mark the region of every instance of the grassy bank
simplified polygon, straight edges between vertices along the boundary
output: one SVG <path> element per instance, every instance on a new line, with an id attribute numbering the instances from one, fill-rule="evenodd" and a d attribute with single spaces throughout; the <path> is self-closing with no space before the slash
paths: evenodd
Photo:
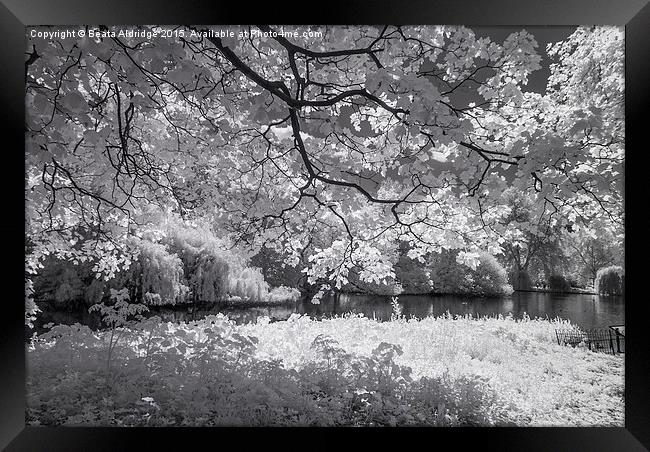
<path id="1" fill-rule="evenodd" d="M 320 321 L 294 315 L 288 321 L 269 323 L 266 319 L 239 327 L 221 315 L 194 322 L 177 324 L 159 322 L 155 317 L 114 331 L 94 332 L 83 326 L 57 326 L 33 343 L 28 354 L 28 403 L 27 420 L 29 424 L 140 425 L 490 425 L 623 426 L 623 357 L 558 346 L 555 341 L 554 328 L 570 326 L 564 321 L 499 318 L 470 319 L 447 316 L 417 320 L 395 319 L 389 322 L 378 322 L 354 315 Z"/>

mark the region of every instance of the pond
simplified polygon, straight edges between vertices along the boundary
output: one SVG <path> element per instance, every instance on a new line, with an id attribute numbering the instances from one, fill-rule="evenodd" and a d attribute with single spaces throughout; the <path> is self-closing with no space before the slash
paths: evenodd
<path id="1" fill-rule="evenodd" d="M 449 295 L 432 296 L 418 295 L 401 295 L 398 300 L 404 316 L 421 318 L 432 315 L 438 316 L 446 313 L 464 315 L 481 316 L 511 313 L 516 318 L 521 318 L 525 313 L 532 318 L 540 317 L 552 319 L 556 317 L 567 319 L 585 329 L 606 327 L 616 324 L 624 324 L 624 297 L 607 297 L 584 294 L 565 294 L 530 292 L 515 292 L 512 296 L 496 298 L 472 298 Z M 373 295 L 342 294 L 325 298 L 317 306 L 306 300 L 298 303 L 294 306 L 285 306 L 222 310 L 237 322 L 252 322 L 259 316 L 268 316 L 273 320 L 286 320 L 292 313 L 306 314 L 315 318 L 325 318 L 350 312 L 363 314 L 364 316 L 382 321 L 390 319 L 392 312 L 390 298 Z"/>
<path id="2" fill-rule="evenodd" d="M 568 294 L 533 292 L 516 292 L 510 296 L 495 298 L 462 297 L 451 295 L 432 296 L 428 295 L 401 295 L 398 300 L 404 316 L 422 318 L 430 315 L 438 316 L 448 312 L 455 315 L 489 316 L 499 314 L 506 315 L 510 313 L 516 318 L 521 318 L 525 313 L 532 318 L 540 317 L 552 319 L 556 317 L 567 319 L 585 329 L 606 327 L 617 324 L 624 324 L 624 297 L 608 297 L 585 294 Z M 222 312 L 237 323 L 255 322 L 258 317 L 267 316 L 273 321 L 285 320 L 295 313 L 308 315 L 320 319 L 352 312 L 382 321 L 390 319 L 392 311 L 390 297 L 354 294 L 340 294 L 324 298 L 318 306 L 306 300 L 286 305 L 259 307 L 161 308 L 152 308 L 149 315 L 158 315 L 165 321 L 188 321 L 201 319 L 207 315 Z M 99 327 L 99 318 L 95 315 L 90 315 L 86 312 L 70 313 L 44 311 L 38 320 L 37 331 L 41 332 L 39 326 L 48 322 L 61 323 L 81 322 L 95 328 Z"/>

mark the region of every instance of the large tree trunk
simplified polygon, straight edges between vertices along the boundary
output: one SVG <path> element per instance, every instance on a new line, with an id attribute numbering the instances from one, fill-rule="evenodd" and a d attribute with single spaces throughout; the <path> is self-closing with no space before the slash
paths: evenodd
<path id="1" fill-rule="evenodd" d="M 510 275 L 510 283 L 513 287 L 514 290 L 531 290 L 532 286 L 529 274 L 528 273 L 527 268 L 518 266 Z"/>

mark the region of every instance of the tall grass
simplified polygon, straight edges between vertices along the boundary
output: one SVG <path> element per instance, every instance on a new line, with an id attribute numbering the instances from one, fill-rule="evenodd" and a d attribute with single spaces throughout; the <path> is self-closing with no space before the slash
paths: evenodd
<path id="1" fill-rule="evenodd" d="M 257 323 L 237 325 L 222 314 L 187 323 L 163 323 L 157 317 L 122 324 L 121 328 L 94 332 L 81 325 L 57 326 L 34 340 L 28 354 L 28 422 L 46 424 L 117 425 L 444 425 L 623 426 L 623 359 L 619 356 L 597 354 L 582 348 L 562 347 L 555 342 L 554 329 L 574 327 L 565 320 L 517 319 L 502 316 L 477 318 L 446 315 L 418 320 L 395 315 L 392 321 L 379 322 L 354 314 L 319 321 L 295 314 L 287 321 L 271 323 L 269 318 L 260 318 Z M 112 363 L 107 371 L 106 360 L 108 352 Z"/>
<path id="2" fill-rule="evenodd" d="M 258 352 L 264 357 L 282 359 L 286 367 L 299 368 L 309 361 L 309 343 L 318 335 L 325 335 L 336 340 L 346 352 L 366 356 L 383 341 L 403 349 L 403 354 L 395 359 L 396 363 L 411 368 L 413 379 L 438 378 L 463 387 L 465 379 L 483 379 L 491 390 L 498 395 L 510 419 L 518 425 L 623 425 L 623 359 L 619 356 L 596 354 L 584 349 L 559 346 L 556 341 L 555 329 L 577 328 L 569 322 L 561 319 L 516 319 L 511 316 L 474 317 L 446 315 L 436 317 L 428 317 L 420 320 L 400 318 L 389 322 L 379 322 L 359 316 L 350 315 L 321 321 L 295 317 L 289 321 L 270 324 L 242 325 L 242 331 L 259 339 Z"/>

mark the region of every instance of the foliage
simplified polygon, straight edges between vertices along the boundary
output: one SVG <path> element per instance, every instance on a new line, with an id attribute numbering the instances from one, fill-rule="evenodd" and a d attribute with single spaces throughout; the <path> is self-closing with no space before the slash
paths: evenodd
<path id="1" fill-rule="evenodd" d="M 555 274 L 549 277 L 548 281 L 549 289 L 555 292 L 566 292 L 572 289 L 569 282 L 563 275 Z"/>
<path id="2" fill-rule="evenodd" d="M 601 268 L 596 275 L 594 287 L 595 292 L 602 295 L 624 295 L 624 280 L 625 276 L 623 268 L 619 266 L 611 266 L 609 267 Z"/>
<path id="3" fill-rule="evenodd" d="M 204 302 L 217 303 L 235 297 L 247 301 L 262 302 L 268 299 L 270 287 L 259 268 L 246 266 L 247 260 L 244 253 L 229 250 L 227 242 L 219 238 L 206 226 L 189 226 L 185 223 L 171 217 L 163 233 L 162 242 L 166 244 L 170 250 L 178 256 L 183 263 L 184 269 L 192 300 L 196 302 Z M 275 295 L 277 301 L 278 291 Z"/>
<path id="4" fill-rule="evenodd" d="M 287 263 L 289 255 L 285 252 L 277 251 L 267 246 L 262 246 L 258 253 L 251 257 L 250 265 L 261 269 L 265 281 L 272 287 L 279 287 L 283 286 L 299 288 L 305 288 L 306 284 L 306 276 L 301 270 L 307 267 L 304 262 L 295 266 L 290 265 Z"/>
<path id="5" fill-rule="evenodd" d="M 172 217 L 160 232 L 162 236 L 161 241 L 168 247 L 169 251 L 177 256 L 182 261 L 184 275 L 190 290 L 189 296 L 192 301 L 217 302 L 224 298 L 231 288 L 229 276 L 232 266 L 236 264 L 234 256 L 224 250 L 224 243 L 207 230 L 200 228 L 188 227 L 181 222 L 175 221 Z"/>
<path id="6" fill-rule="evenodd" d="M 397 279 L 397 277 L 389 276 L 379 281 L 365 281 L 360 275 L 360 270 L 357 268 L 351 268 L 348 277 L 348 282 L 341 287 L 341 292 L 354 293 L 358 292 L 379 295 L 397 295 L 403 292 L 403 287 Z"/>
<path id="7" fill-rule="evenodd" d="M 233 278 L 229 280 L 229 292 L 253 301 L 261 301 L 266 298 L 269 290 L 269 286 L 264 279 L 260 269 L 256 268 L 244 268 L 240 273 Z"/>
<path id="8" fill-rule="evenodd" d="M 460 253 L 456 251 L 452 252 L 445 252 L 430 254 L 423 259 L 424 263 L 403 256 L 396 267 L 398 277 L 404 289 L 404 293 L 412 293 L 467 294 L 489 296 L 506 295 L 512 293 L 513 288 L 509 285 L 507 272 L 492 255 L 486 252 L 479 252 L 476 256 L 476 262 L 474 269 L 459 261 Z"/>
<path id="9" fill-rule="evenodd" d="M 611 231 L 606 227 L 596 227 L 597 232 L 592 229 L 575 231 L 567 242 L 569 247 L 569 251 L 570 260 L 575 263 L 572 275 L 585 286 L 593 286 L 599 269 L 613 265 L 622 265 L 624 261 L 623 240 L 623 234 Z"/>
<path id="10" fill-rule="evenodd" d="M 501 295 L 508 295 L 512 293 L 513 289 L 508 282 L 507 272 L 494 256 L 485 252 L 479 253 L 479 264 L 477 268 L 470 270 L 471 284 L 470 293 L 476 293 L 490 296 Z"/>
<path id="11" fill-rule="evenodd" d="M 301 295 L 300 291 L 294 288 L 283 286 L 279 286 L 271 289 L 268 294 L 262 299 L 271 303 L 286 302 L 288 301 L 293 302 L 300 300 Z"/>
<path id="12" fill-rule="evenodd" d="M 105 318 L 116 327 L 105 331 L 92 331 L 83 325 L 60 325 L 33 339 L 28 351 L 27 423 L 49 425 L 158 426 L 261 425 L 475 425 L 588 426 L 623 425 L 623 361 L 621 357 L 594 353 L 584 348 L 565 348 L 555 343 L 554 329 L 572 327 L 564 321 L 505 317 L 475 319 L 447 316 L 419 320 L 400 318 L 381 323 L 355 315 L 318 321 L 295 315 L 285 322 L 260 321 L 256 324 L 236 325 L 221 315 L 181 324 L 165 323 L 154 317 L 134 323 L 105 311 Z M 111 366 L 107 368 L 106 361 L 110 353 Z"/>
<path id="13" fill-rule="evenodd" d="M 43 261 L 43 268 L 35 270 L 34 289 L 37 300 L 43 302 L 53 301 L 58 308 L 72 309 L 81 304 L 92 305 L 109 299 L 109 290 L 122 286 L 128 288 L 130 299 L 150 305 L 174 305 L 180 303 L 202 302 L 215 303 L 238 300 L 257 303 L 291 301 L 298 297 L 296 291 L 286 287 L 272 291 L 258 268 L 246 266 L 245 254 L 236 250 L 228 250 L 225 242 L 217 238 L 208 228 L 189 224 L 170 215 L 162 218 L 157 225 L 142 229 L 138 235 L 129 238 L 129 243 L 133 251 L 133 261 L 127 270 L 118 271 L 110 281 L 96 278 L 90 262 L 74 262 L 48 255 Z"/>
<path id="14" fill-rule="evenodd" d="M 128 289 L 125 288 L 120 290 L 111 289 L 111 299 L 115 302 L 111 305 L 107 305 L 103 303 L 93 305 L 89 308 L 89 312 L 96 311 L 100 313 L 102 322 L 107 325 L 110 331 L 110 335 L 108 343 L 108 348 L 106 366 L 107 372 L 111 373 L 111 359 L 115 348 L 120 338 L 122 331 L 117 332 L 117 328 L 128 326 L 131 322 L 128 317 L 133 317 L 137 320 L 143 320 L 142 313 L 148 311 L 147 307 L 141 304 L 129 303 L 129 298 Z M 54 332 L 58 331 L 55 327 Z"/>
<path id="15" fill-rule="evenodd" d="M 31 278 L 33 299 L 37 302 L 52 302 L 59 310 L 74 309 L 83 306 L 87 306 L 101 301 L 104 297 L 104 290 L 107 284 L 105 281 L 96 279 L 91 264 L 87 262 L 74 264 L 70 260 L 49 256 L 42 260 L 42 267 L 34 270 Z"/>
<path id="16" fill-rule="evenodd" d="M 398 301 L 399 297 L 398 296 L 394 296 L 392 297 L 391 298 L 391 305 L 392 311 L 391 316 L 391 320 L 395 320 L 401 318 L 403 309 L 399 303 Z"/>
<path id="17" fill-rule="evenodd" d="M 512 287 L 516 290 L 528 290 L 532 289 L 532 282 L 530 277 L 527 271 L 523 270 L 512 270 L 509 275 L 509 281 Z"/>
<path id="18" fill-rule="evenodd" d="M 161 305 L 174 304 L 185 301 L 185 298 L 190 288 L 183 283 L 184 272 L 182 260 L 176 255 L 169 253 L 164 245 L 142 240 L 139 246 L 139 256 L 136 264 L 131 270 L 135 275 L 136 283 L 142 295 L 142 300 L 148 305 Z"/>
<path id="19" fill-rule="evenodd" d="M 397 277 L 402 288 L 403 293 L 408 294 L 419 294 L 434 293 L 434 288 L 431 278 L 431 267 L 424 262 L 424 263 L 416 259 L 412 259 L 407 256 L 406 252 L 400 252 L 399 260 L 395 266 Z"/>
<path id="20" fill-rule="evenodd" d="M 33 287 L 33 283 L 31 279 L 26 278 L 25 283 L 25 325 L 30 328 L 33 328 L 33 323 L 36 319 L 36 315 L 41 311 L 34 301 L 33 296 L 34 291 Z"/>
<path id="21" fill-rule="evenodd" d="M 546 94 L 525 91 L 529 75 L 541 67 L 535 37 L 522 29 L 498 43 L 461 26 L 321 27 L 319 38 L 298 43 L 273 35 L 271 27 L 232 27 L 237 38 L 218 38 L 207 33 L 211 27 L 177 26 L 175 39 L 163 37 L 159 26 L 139 26 L 131 36 L 68 39 L 29 37 L 26 60 L 26 234 L 33 243 L 27 257 L 29 268 L 37 268 L 49 256 L 86 264 L 97 279 L 109 280 L 129 270 L 138 252 L 127 239 L 158 223 L 161 216 L 174 213 L 188 222 L 203 221 L 229 246 L 237 244 L 253 255 L 267 242 L 295 269 L 304 266 L 307 283 L 340 290 L 353 270 L 366 283 L 380 285 L 395 278 L 393 255 L 398 242 L 406 243 L 412 258 L 434 253 L 455 252 L 473 267 L 480 249 L 497 256 L 508 243 L 523 243 L 521 234 L 538 226 L 537 214 L 512 226 L 506 221 L 512 210 L 502 195 L 507 187 L 532 197 L 537 213 L 554 227 L 570 222 L 588 226 L 599 219 L 610 231 L 623 226 L 622 179 L 624 148 L 623 94 L 623 32 L 615 27 L 580 27 L 568 38 L 545 49 L 553 60 Z M 227 252 L 208 243 L 193 250 L 173 240 L 165 245 L 182 260 L 188 282 L 181 282 L 174 271 L 149 298 L 153 303 L 177 300 L 186 284 L 195 299 L 216 301 L 228 291 L 228 281 L 244 271 Z M 265 286 L 251 273 L 239 296 L 260 298 Z M 77 293 L 70 283 L 58 293 L 61 300 Z M 256 30 L 267 34 L 253 40 L 239 34 Z M 171 258 L 154 261 L 171 269 L 176 265 Z M 164 237 L 150 242 L 163 245 Z"/>

